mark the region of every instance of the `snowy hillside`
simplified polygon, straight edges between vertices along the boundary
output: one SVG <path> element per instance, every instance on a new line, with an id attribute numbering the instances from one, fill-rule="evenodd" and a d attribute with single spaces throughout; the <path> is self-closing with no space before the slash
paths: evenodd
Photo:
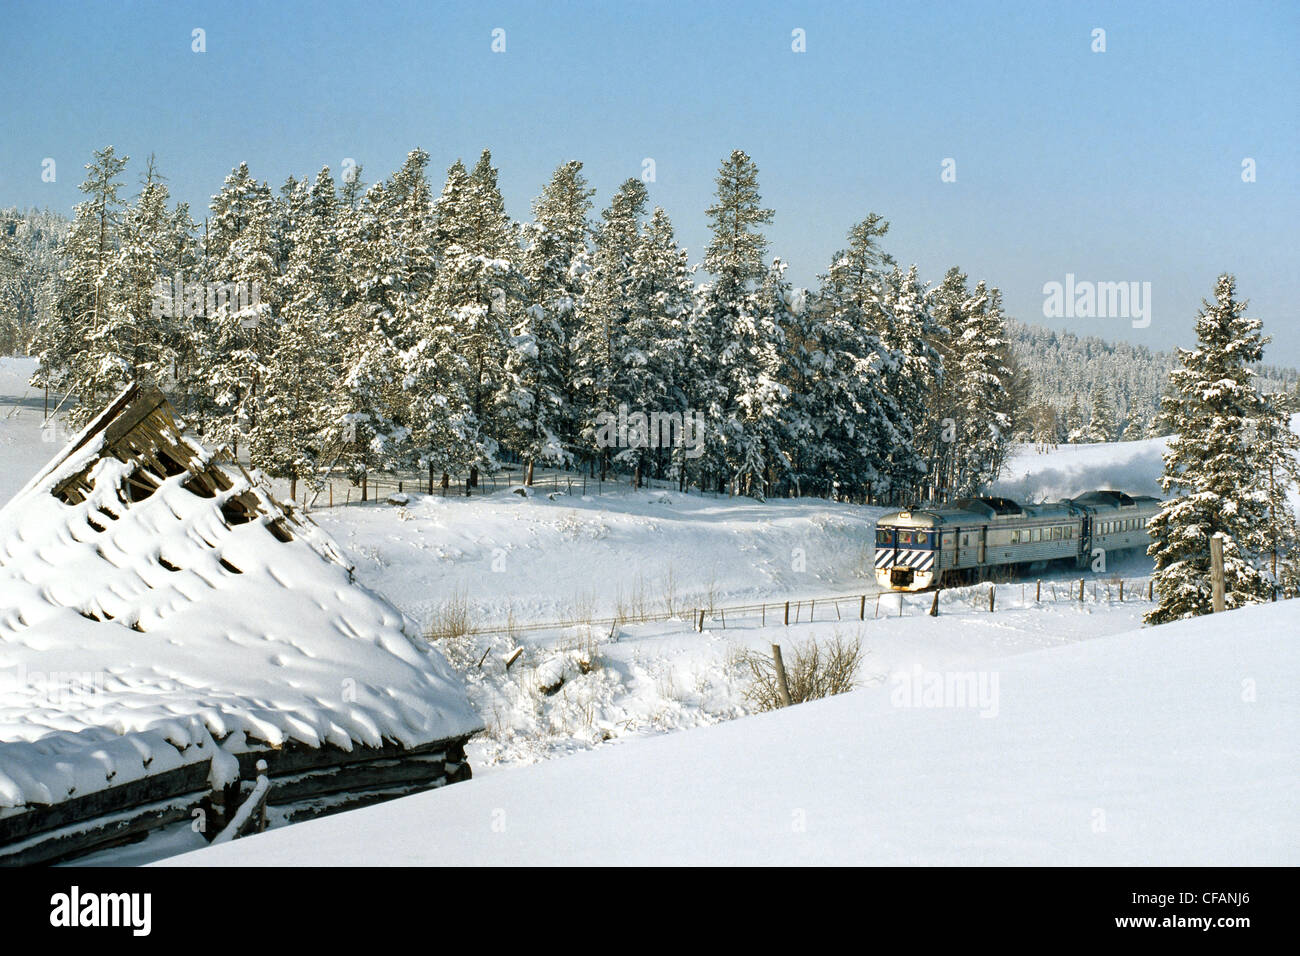
<path id="1" fill-rule="evenodd" d="M 1293 636 L 1300 625 L 1300 603 L 1286 602 L 1234 611 L 1228 621 L 1201 619 L 1008 659 L 970 676 L 985 693 L 962 707 L 952 695 L 928 696 L 928 675 L 741 721 L 496 774 L 458 786 L 200 851 L 172 861 L 186 865 L 439 864 L 760 864 L 779 863 L 968 864 L 1300 864 L 1300 824 L 1293 810 L 1300 731 L 1300 654 Z"/>

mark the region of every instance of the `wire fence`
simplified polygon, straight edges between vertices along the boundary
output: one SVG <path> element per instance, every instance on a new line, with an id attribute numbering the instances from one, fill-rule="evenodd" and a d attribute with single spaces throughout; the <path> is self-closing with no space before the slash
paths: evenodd
<path id="1" fill-rule="evenodd" d="M 1072 580 L 1038 580 L 996 584 L 988 582 L 937 590 L 913 592 L 872 591 L 807 598 L 712 607 L 685 606 L 659 612 L 625 612 L 605 617 L 584 617 L 543 622 L 521 623 L 513 620 L 498 624 L 465 627 L 460 633 L 473 636 L 516 635 L 583 628 L 612 637 L 621 626 L 678 621 L 697 632 L 716 627 L 795 625 L 834 622 L 860 622 L 897 617 L 941 614 L 944 607 L 964 605 L 993 614 L 1000 608 L 1023 608 L 1048 604 L 1102 605 L 1152 603 L 1154 594 L 1152 578 L 1094 575 Z"/>

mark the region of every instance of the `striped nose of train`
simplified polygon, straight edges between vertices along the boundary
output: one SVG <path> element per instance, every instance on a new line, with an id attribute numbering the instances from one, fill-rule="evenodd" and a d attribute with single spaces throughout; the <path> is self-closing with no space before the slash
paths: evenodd
<path id="1" fill-rule="evenodd" d="M 934 552 L 927 550 L 916 550 L 898 549 L 896 558 L 894 551 L 884 551 L 876 553 L 875 568 L 900 567 L 909 567 L 919 571 L 931 570 L 934 562 Z"/>

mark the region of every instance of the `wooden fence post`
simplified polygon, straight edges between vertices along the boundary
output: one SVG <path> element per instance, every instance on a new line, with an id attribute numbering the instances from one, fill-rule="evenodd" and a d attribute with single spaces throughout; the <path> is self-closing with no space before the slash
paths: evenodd
<path id="1" fill-rule="evenodd" d="M 1153 601 L 1153 595 L 1154 579 L 1153 577 L 1149 579 L 1148 586 L 1148 602 Z"/>
<path id="2" fill-rule="evenodd" d="M 698 613 L 698 619 L 697 632 L 702 633 L 705 613 L 705 612 L 702 608 Z"/>
<path id="3" fill-rule="evenodd" d="M 1124 582 L 1122 577 L 1119 582 L 1118 591 L 1118 595 L 1120 603 L 1124 603 Z"/>
<path id="4" fill-rule="evenodd" d="M 1041 601 L 1041 579 L 1038 579 L 1036 583 L 1036 603 Z"/>
<path id="5" fill-rule="evenodd" d="M 1225 609 L 1225 583 L 1223 549 L 1223 537 L 1221 533 L 1215 532 L 1210 538 L 1211 569 L 1212 587 L 1212 608 L 1214 613 L 1222 613 Z"/>
<path id="6" fill-rule="evenodd" d="M 990 613 L 994 612 L 995 606 L 995 600 L 996 586 L 991 583 L 989 593 L 989 611 Z"/>
<path id="7" fill-rule="evenodd" d="M 866 596 L 864 593 L 861 597 L 860 610 L 860 621 L 865 619 L 865 602 Z"/>
<path id="8" fill-rule="evenodd" d="M 781 649 L 779 644 L 771 644 L 776 675 L 778 691 L 783 707 L 791 706 L 791 699 L 789 691 L 787 677 L 783 662 Z"/>
<path id="9" fill-rule="evenodd" d="M 785 626 L 789 626 L 789 615 L 790 603 L 787 599 L 784 606 L 784 622 Z"/>
<path id="10" fill-rule="evenodd" d="M 939 596 L 940 592 L 937 588 L 933 597 L 931 608 L 928 615 L 934 617 L 939 616 Z"/>
<path id="11" fill-rule="evenodd" d="M 1081 578 L 1079 584 L 1079 599 L 1082 604 L 1084 600 L 1085 579 Z"/>

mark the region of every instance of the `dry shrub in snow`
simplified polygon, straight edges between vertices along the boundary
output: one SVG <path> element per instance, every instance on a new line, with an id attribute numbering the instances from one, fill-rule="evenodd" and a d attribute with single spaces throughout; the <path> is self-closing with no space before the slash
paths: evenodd
<path id="1" fill-rule="evenodd" d="M 445 641 L 458 639 L 466 636 L 471 628 L 471 614 L 469 601 L 465 592 L 457 592 L 432 614 L 426 632 L 426 638 L 431 641 Z"/>
<path id="2" fill-rule="evenodd" d="M 831 639 L 821 642 L 814 639 L 783 652 L 788 688 L 792 704 L 844 693 L 857 686 L 856 676 L 863 658 L 861 637 L 846 640 L 837 632 Z M 782 706 L 773 657 L 752 651 L 744 658 L 750 669 L 752 679 L 745 697 L 760 710 L 773 710 Z"/>

